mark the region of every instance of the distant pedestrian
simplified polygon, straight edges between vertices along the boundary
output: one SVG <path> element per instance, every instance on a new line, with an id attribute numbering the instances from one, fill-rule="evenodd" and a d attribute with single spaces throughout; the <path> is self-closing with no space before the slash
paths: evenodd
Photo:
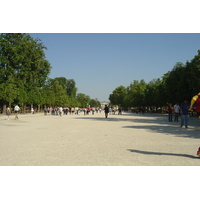
<path id="1" fill-rule="evenodd" d="M 189 105 L 187 100 L 184 100 L 184 104 L 183 102 L 180 107 L 181 117 L 181 128 L 185 123 L 185 128 L 188 128 L 189 118 L 189 111 L 190 105 Z"/>
<path id="2" fill-rule="evenodd" d="M 44 107 L 44 115 L 47 115 L 47 111 L 48 112 L 46 107 Z"/>
<path id="3" fill-rule="evenodd" d="M 92 115 L 94 115 L 95 110 L 93 108 L 92 111 Z"/>
<path id="4" fill-rule="evenodd" d="M 75 107 L 75 114 L 78 115 L 79 109 L 78 107 Z"/>
<path id="5" fill-rule="evenodd" d="M 83 108 L 84 115 L 86 115 L 86 108 Z"/>
<path id="6" fill-rule="evenodd" d="M 20 109 L 18 105 L 17 104 L 14 108 L 15 115 L 15 119 L 20 119 L 18 118 L 18 114 L 20 110 Z"/>
<path id="7" fill-rule="evenodd" d="M 62 117 L 63 109 L 62 107 L 59 107 L 59 116 Z"/>
<path id="8" fill-rule="evenodd" d="M 169 104 L 168 109 L 168 116 L 169 122 L 172 122 L 173 110 L 172 104 Z"/>
<path id="9" fill-rule="evenodd" d="M 174 110 L 175 116 L 174 121 L 178 122 L 178 118 L 180 113 L 180 107 L 178 103 L 177 102 L 174 106 Z"/>
<path id="10" fill-rule="evenodd" d="M 31 114 L 34 114 L 34 110 L 32 106 L 31 110 Z"/>
<path id="11" fill-rule="evenodd" d="M 11 112 L 9 105 L 6 109 L 7 120 L 11 120 L 9 119 Z"/>
<path id="12" fill-rule="evenodd" d="M 107 105 L 106 104 L 104 109 L 105 113 L 105 118 L 107 118 L 108 117 L 109 109 Z"/>
<path id="13" fill-rule="evenodd" d="M 68 106 L 66 109 L 66 116 L 68 114 L 69 110 Z"/>
<path id="14" fill-rule="evenodd" d="M 122 115 L 122 110 L 120 106 L 118 110 L 118 115 Z"/>
<path id="15" fill-rule="evenodd" d="M 110 109 L 109 107 L 109 112 L 111 116 L 112 113 L 112 106 Z"/>

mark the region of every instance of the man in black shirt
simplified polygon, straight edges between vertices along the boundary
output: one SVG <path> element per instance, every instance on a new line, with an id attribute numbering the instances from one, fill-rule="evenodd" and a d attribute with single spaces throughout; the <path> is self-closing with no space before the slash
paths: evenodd
<path id="1" fill-rule="evenodd" d="M 104 109 L 105 113 L 105 118 L 107 118 L 108 117 L 109 109 L 107 105 L 106 104 Z"/>

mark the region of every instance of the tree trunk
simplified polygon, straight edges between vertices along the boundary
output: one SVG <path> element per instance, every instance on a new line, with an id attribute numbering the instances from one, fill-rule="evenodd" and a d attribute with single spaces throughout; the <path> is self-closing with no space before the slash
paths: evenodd
<path id="1" fill-rule="evenodd" d="M 38 105 L 38 114 L 40 111 L 40 105 Z"/>
<path id="2" fill-rule="evenodd" d="M 24 104 L 23 109 L 23 113 L 26 113 L 26 104 Z"/>
<path id="3" fill-rule="evenodd" d="M 3 107 L 3 109 L 2 114 L 6 114 L 6 102 L 4 102 Z"/>

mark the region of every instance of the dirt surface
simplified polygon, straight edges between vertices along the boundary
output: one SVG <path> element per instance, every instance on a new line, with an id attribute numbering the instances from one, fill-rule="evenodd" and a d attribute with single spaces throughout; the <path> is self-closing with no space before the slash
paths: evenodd
<path id="1" fill-rule="evenodd" d="M 109 115 L 106 120 L 103 112 L 84 116 L 82 112 L 80 115 L 70 115 L 56 116 L 40 114 L 28 114 L 24 115 L 20 114 L 18 120 L 14 120 L 14 115 L 10 115 L 10 120 L 6 120 L 4 115 L 0 115 L 0 166 L 200 166 L 200 159 L 196 154 L 197 150 L 200 145 L 200 119 L 191 117 L 189 123 L 189 128 L 180 127 L 180 122 L 168 122 L 167 115 L 122 113 L 122 115 Z"/>

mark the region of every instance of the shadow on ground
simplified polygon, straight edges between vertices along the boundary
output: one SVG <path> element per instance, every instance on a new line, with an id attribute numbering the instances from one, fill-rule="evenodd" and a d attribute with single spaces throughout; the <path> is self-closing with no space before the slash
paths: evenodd
<path id="1" fill-rule="evenodd" d="M 190 118 L 189 123 L 189 128 L 187 129 L 183 127 L 182 129 L 180 126 L 180 120 L 179 118 L 179 122 L 170 122 L 168 121 L 168 117 L 167 115 L 155 114 L 137 114 L 127 113 L 123 115 L 109 115 L 107 119 L 101 116 L 102 117 L 97 117 L 94 115 L 77 117 L 76 119 L 81 119 L 98 121 L 111 122 L 131 122 L 133 124 L 130 126 L 123 126 L 123 123 L 122 124 L 122 128 L 126 129 L 127 128 L 135 129 L 135 130 L 144 129 L 148 130 L 148 131 L 156 133 L 171 134 L 177 137 L 187 137 L 199 139 L 200 137 L 200 119 L 193 117 Z"/>
<path id="2" fill-rule="evenodd" d="M 185 157 L 195 159 L 200 159 L 200 157 L 195 156 L 187 154 L 182 154 L 168 153 L 154 152 L 148 151 L 144 151 L 132 149 L 126 149 L 129 151 L 133 153 L 136 153 L 148 155 L 153 155 L 164 156 L 162 155 L 167 156 L 172 156 Z"/>

